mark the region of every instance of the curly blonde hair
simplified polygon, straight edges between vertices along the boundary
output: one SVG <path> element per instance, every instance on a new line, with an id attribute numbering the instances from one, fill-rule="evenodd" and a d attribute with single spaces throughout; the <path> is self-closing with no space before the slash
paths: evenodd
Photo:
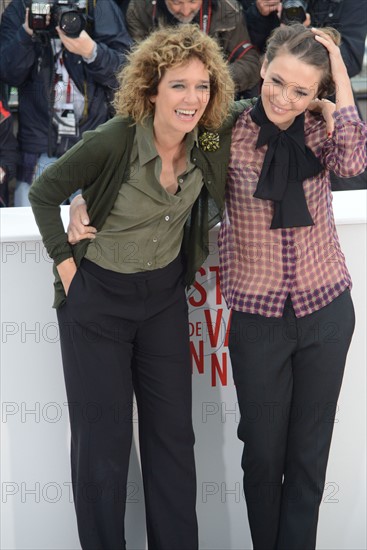
<path id="1" fill-rule="evenodd" d="M 191 24 L 183 24 L 177 27 L 168 27 L 160 29 L 154 32 L 147 38 L 132 49 L 126 64 L 118 75 L 119 87 L 115 95 L 113 104 L 117 114 L 131 117 L 135 123 L 143 123 L 146 118 L 154 113 L 154 105 L 149 99 L 158 93 L 158 85 L 167 70 L 186 64 L 194 58 L 199 59 L 208 71 L 210 80 L 210 99 L 199 124 L 211 129 L 216 129 L 222 124 L 228 114 L 234 98 L 234 84 L 219 46 L 216 41 L 201 32 L 198 26 Z"/>

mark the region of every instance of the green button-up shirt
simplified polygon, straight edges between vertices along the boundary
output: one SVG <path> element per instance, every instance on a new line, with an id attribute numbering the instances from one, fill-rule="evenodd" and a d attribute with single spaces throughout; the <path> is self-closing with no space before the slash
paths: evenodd
<path id="1" fill-rule="evenodd" d="M 187 135 L 185 140 L 186 148 L 186 170 L 177 177 L 178 190 L 176 194 L 169 193 L 160 183 L 162 164 L 154 143 L 153 120 L 151 117 L 145 126 L 137 125 L 130 158 L 130 177 L 126 182 L 122 181 L 115 203 L 102 228 L 97 234 L 96 238 L 89 244 L 85 257 L 103 268 L 124 273 L 130 273 L 151 270 L 166 266 L 177 257 L 181 248 L 184 226 L 193 205 L 199 194 L 203 184 L 203 173 L 190 159 L 192 150 L 197 141 L 197 129 Z"/>
<path id="2" fill-rule="evenodd" d="M 58 308 L 65 303 L 65 291 L 55 266 L 72 256 L 79 265 L 90 243 L 85 238 L 72 247 L 68 241 L 60 214 L 59 205 L 74 192 L 81 188 L 87 204 L 90 223 L 100 231 L 116 201 L 122 182 L 130 179 L 130 158 L 136 130 L 131 119 L 117 116 L 92 131 L 84 132 L 82 139 L 55 163 L 50 166 L 33 183 L 30 190 L 29 197 L 38 226 L 48 253 L 54 261 L 55 287 L 54 307 Z M 232 127 L 239 114 L 255 100 L 237 102 L 225 123 L 218 131 L 220 138 L 220 147 L 214 152 L 206 151 L 196 145 L 192 148 L 191 161 L 202 171 L 204 183 L 187 219 L 184 230 L 182 248 L 186 261 L 185 284 L 192 285 L 196 271 L 205 260 L 209 251 L 209 229 L 219 222 L 224 202 L 224 188 L 229 157 Z"/>

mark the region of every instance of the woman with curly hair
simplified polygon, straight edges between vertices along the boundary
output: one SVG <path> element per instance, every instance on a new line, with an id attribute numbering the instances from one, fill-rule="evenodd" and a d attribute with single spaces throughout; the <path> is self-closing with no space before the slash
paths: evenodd
<path id="1" fill-rule="evenodd" d="M 115 99 L 116 116 L 95 131 L 85 132 L 82 140 L 39 177 L 32 186 L 29 196 L 44 243 L 55 264 L 55 301 L 60 329 L 62 356 L 68 401 L 70 405 L 72 480 L 80 540 L 83 550 L 115 550 L 125 548 L 124 523 L 127 478 L 132 435 L 132 405 L 134 391 L 138 406 L 140 450 L 146 509 L 148 544 L 151 550 L 194 550 L 199 546 L 195 511 L 196 487 L 191 410 L 191 371 L 188 314 L 185 291 L 207 254 L 208 228 L 220 220 L 232 122 L 222 128 L 220 148 L 210 153 L 203 149 L 216 149 L 217 141 L 200 148 L 198 142 L 198 123 L 214 130 L 222 125 L 232 104 L 233 83 L 216 42 L 190 24 L 178 28 L 157 31 L 133 51 L 120 77 L 120 86 Z M 91 222 L 99 232 L 84 234 L 86 238 L 73 247 L 68 242 L 60 216 L 59 205 L 80 187 L 86 202 Z"/>

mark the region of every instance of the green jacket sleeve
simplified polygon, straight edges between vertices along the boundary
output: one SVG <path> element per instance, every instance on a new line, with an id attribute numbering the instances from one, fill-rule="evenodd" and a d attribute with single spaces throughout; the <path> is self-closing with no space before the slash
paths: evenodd
<path id="1" fill-rule="evenodd" d="M 252 98 L 250 99 L 244 99 L 235 101 L 233 105 L 229 115 L 222 126 L 219 130 L 220 133 L 225 132 L 229 129 L 232 129 L 236 122 L 238 118 L 242 113 L 245 110 L 249 107 L 251 107 L 257 102 L 257 98 Z"/>
<path id="2" fill-rule="evenodd" d="M 42 173 L 32 184 L 29 195 L 31 206 L 45 246 L 50 257 L 58 264 L 73 255 L 72 248 L 68 242 L 60 214 L 60 205 L 73 193 L 79 189 L 86 187 L 97 178 L 101 168 L 106 163 L 107 153 L 104 140 L 101 140 L 99 131 L 85 132 L 82 140 Z"/>

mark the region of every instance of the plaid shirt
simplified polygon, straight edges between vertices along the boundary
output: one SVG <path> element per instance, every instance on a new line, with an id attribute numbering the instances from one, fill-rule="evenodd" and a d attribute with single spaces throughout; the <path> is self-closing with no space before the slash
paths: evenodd
<path id="1" fill-rule="evenodd" d="M 305 112 L 305 142 L 320 160 L 325 169 L 316 176 L 305 180 L 303 184 L 308 207 L 314 222 L 314 226 L 269 230 L 273 214 L 273 202 L 253 197 L 260 174 L 267 146 L 255 150 L 259 128 L 251 119 L 248 108 L 239 118 L 233 130 L 226 194 L 226 209 L 219 236 L 221 290 L 228 306 L 237 311 L 259 314 L 266 317 L 282 317 L 285 299 L 290 294 L 296 316 L 303 317 L 318 310 L 331 302 L 347 288 L 351 286 L 351 280 L 340 245 L 334 221 L 329 170 L 333 170 L 338 176 L 349 177 L 360 173 L 366 168 L 366 152 L 367 126 L 360 119 L 354 105 L 334 112 L 335 130 L 331 138 L 326 140 L 325 124 L 321 116 Z"/>

